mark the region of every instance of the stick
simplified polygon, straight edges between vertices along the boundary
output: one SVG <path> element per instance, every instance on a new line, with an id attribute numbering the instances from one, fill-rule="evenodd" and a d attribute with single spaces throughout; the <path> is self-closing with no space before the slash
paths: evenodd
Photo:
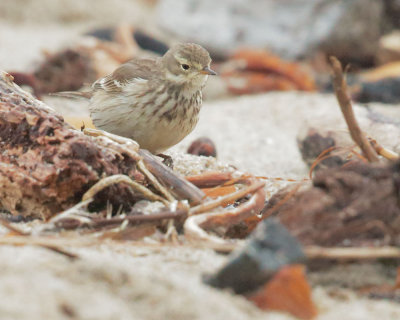
<path id="1" fill-rule="evenodd" d="M 364 247 L 357 247 L 337 248 L 333 248 L 313 246 L 307 246 L 303 249 L 308 259 L 321 259 L 350 260 L 379 259 L 400 259 L 400 249 L 396 247 L 370 247 L 372 248 Z"/>
<path id="2" fill-rule="evenodd" d="M 57 246 L 53 244 L 41 242 L 36 242 L 34 238 L 30 237 L 30 234 L 22 231 L 8 223 L 9 222 L 2 218 L 0 218 L 0 224 L 1 224 L 6 228 L 11 231 L 17 234 L 17 235 L 26 239 L 26 243 L 25 244 L 38 246 L 52 251 L 65 256 L 69 258 L 70 259 L 76 259 L 80 257 L 63 249 L 62 249 Z"/>
<path id="3" fill-rule="evenodd" d="M 156 159 L 154 157 L 151 153 L 146 150 L 142 149 L 139 150 L 139 154 L 143 159 L 149 171 L 160 180 L 181 200 L 189 200 L 193 204 L 197 204 L 201 202 L 205 195 L 202 191 L 186 180 L 181 178 L 175 173 Z"/>
<path id="4" fill-rule="evenodd" d="M 362 132 L 356 120 L 351 101 L 350 97 L 347 90 L 347 85 L 346 80 L 343 74 L 343 70 L 341 64 L 337 58 L 333 56 L 329 58 L 332 65 L 333 75 L 333 84 L 338 102 L 350 132 L 350 134 L 353 140 L 360 148 L 370 162 L 378 162 L 379 160 L 378 156 L 366 137 Z"/>

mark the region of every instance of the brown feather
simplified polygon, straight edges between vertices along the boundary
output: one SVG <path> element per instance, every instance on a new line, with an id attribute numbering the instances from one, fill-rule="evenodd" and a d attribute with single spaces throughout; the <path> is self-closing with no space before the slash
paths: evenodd
<path id="1" fill-rule="evenodd" d="M 157 61 L 148 59 L 133 59 L 117 68 L 113 73 L 107 76 L 96 81 L 92 86 L 94 91 L 99 90 L 104 90 L 111 93 L 116 93 L 121 92 L 124 86 L 133 80 L 138 78 L 148 80 L 158 76 L 160 72 L 157 66 Z"/>

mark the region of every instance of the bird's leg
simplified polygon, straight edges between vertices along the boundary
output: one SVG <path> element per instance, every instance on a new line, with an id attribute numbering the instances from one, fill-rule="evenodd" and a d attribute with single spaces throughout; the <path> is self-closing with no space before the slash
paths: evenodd
<path id="1" fill-rule="evenodd" d="M 173 169 L 173 160 L 171 156 L 164 154 L 160 154 L 162 153 L 158 154 L 157 155 L 157 156 L 163 158 L 163 161 L 162 161 L 164 165 L 165 165 L 171 169 Z"/>
<path id="2" fill-rule="evenodd" d="M 174 219 L 173 221 L 172 219 L 168 221 L 167 230 L 165 235 L 165 239 L 168 241 L 172 242 L 174 244 L 178 244 L 179 242 L 178 233 L 176 229 L 174 223 Z"/>

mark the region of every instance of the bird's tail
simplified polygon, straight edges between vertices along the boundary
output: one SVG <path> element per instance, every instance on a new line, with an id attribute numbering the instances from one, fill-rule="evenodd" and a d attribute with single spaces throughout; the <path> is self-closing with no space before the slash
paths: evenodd
<path id="1" fill-rule="evenodd" d="M 92 96 L 92 92 L 90 91 L 65 91 L 61 92 L 51 93 L 48 95 L 54 96 L 66 98 L 74 98 L 72 99 L 81 98 L 90 99 Z"/>

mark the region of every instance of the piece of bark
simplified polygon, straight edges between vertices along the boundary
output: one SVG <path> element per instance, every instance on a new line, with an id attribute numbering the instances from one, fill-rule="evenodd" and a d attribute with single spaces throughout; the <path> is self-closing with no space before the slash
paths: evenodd
<path id="1" fill-rule="evenodd" d="M 10 75 L 0 71 L 0 192 L 0 206 L 14 215 L 31 216 L 46 219 L 58 212 L 64 210 L 80 201 L 83 194 L 100 179 L 107 176 L 117 174 L 125 174 L 136 180 L 143 179 L 143 175 L 136 171 L 136 161 L 128 155 L 96 144 L 95 138 L 86 136 L 65 123 L 62 117 L 49 107 L 37 100 L 14 84 Z M 119 184 L 108 188 L 97 195 L 95 203 L 104 204 L 108 201 L 116 205 L 129 205 L 135 202 L 140 195 L 136 195 L 126 186 Z"/>
<path id="2" fill-rule="evenodd" d="M 277 209 L 277 215 L 281 223 L 287 227 L 293 236 L 297 237 L 303 245 L 332 246 L 400 246 L 400 197 L 400 162 L 393 164 L 372 164 L 357 162 L 338 168 L 318 171 L 313 181 L 313 187 L 297 193 Z M 277 202 L 271 199 L 271 203 Z"/>

